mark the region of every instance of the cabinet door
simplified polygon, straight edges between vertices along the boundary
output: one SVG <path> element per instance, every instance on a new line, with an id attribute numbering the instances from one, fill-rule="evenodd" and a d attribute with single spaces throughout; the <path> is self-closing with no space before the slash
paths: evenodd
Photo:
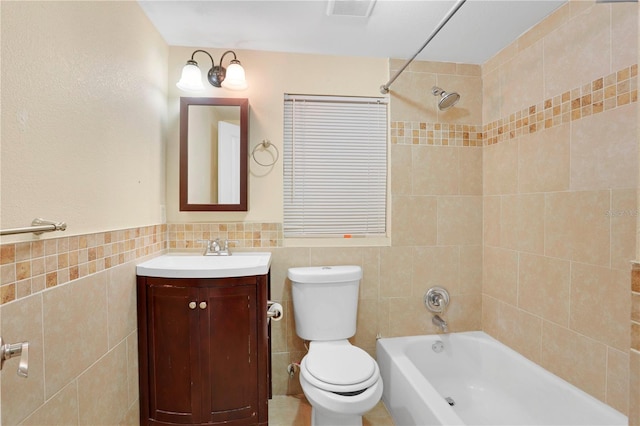
<path id="1" fill-rule="evenodd" d="M 198 290 L 194 288 L 175 286 L 149 286 L 147 292 L 147 303 L 149 375 L 149 415 L 151 419 L 160 422 L 184 424 L 194 424 L 201 423 L 202 406 L 200 397 L 201 377 L 198 371 L 201 353 L 198 349 L 198 330 L 199 310 L 196 303 L 198 299 Z"/>
<path id="2" fill-rule="evenodd" d="M 202 369 L 203 377 L 209 377 L 209 386 L 204 381 L 202 392 L 205 421 L 210 423 L 231 422 L 235 424 L 256 424 L 258 408 L 258 388 L 257 383 L 258 363 L 256 285 L 249 285 L 214 287 L 201 289 L 206 295 L 208 315 L 201 315 L 200 330 L 200 337 L 202 345 Z"/>

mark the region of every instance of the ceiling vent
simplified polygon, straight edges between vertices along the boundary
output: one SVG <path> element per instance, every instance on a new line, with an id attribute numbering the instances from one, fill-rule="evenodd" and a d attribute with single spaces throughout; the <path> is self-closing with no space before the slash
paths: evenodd
<path id="1" fill-rule="evenodd" d="M 369 17 L 375 4 L 376 0 L 328 0 L 327 11 L 327 16 L 341 16 L 364 17 Z"/>

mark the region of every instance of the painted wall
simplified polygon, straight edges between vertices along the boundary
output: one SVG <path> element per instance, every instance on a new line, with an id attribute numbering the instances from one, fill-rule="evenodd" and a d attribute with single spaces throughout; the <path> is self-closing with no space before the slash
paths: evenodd
<path id="1" fill-rule="evenodd" d="M 167 167 L 167 221 L 171 223 L 236 221 L 243 222 L 282 222 L 282 159 L 272 167 L 261 166 L 249 159 L 249 212 L 179 212 L 179 97 L 185 96 L 248 98 L 250 111 L 249 136 L 249 152 L 264 139 L 270 140 L 282 155 L 283 147 L 283 97 L 284 93 L 307 94 L 324 94 L 362 96 L 381 96 L 378 87 L 388 79 L 387 59 L 376 58 L 342 57 L 236 50 L 237 56 L 245 69 L 249 88 L 243 91 L 232 91 L 222 88 L 215 88 L 207 84 L 206 92 L 197 94 L 181 91 L 174 85 L 179 79 L 182 68 L 196 48 L 171 47 L 168 65 L 169 77 Z M 200 52 L 194 57 L 203 72 L 210 68 L 211 60 Z M 205 48 L 213 57 L 217 65 L 224 50 Z M 267 153 L 261 153 L 260 161 L 267 162 L 271 160 Z M 229 58 L 229 54 L 225 59 L 225 66 Z"/>
<path id="2" fill-rule="evenodd" d="M 1 377 L 1 424 L 62 424 L 135 423 L 137 419 L 137 350 L 135 300 L 135 259 L 162 249 L 166 228 L 131 228 L 161 223 L 160 207 L 165 199 L 165 174 L 164 147 L 168 48 L 135 2 L 1 2 L 2 95 L 0 222 L 2 229 L 27 226 L 34 217 L 66 221 L 69 229 L 64 233 L 3 237 L 1 254 L 2 336 L 6 342 L 30 341 L 29 378 L 23 379 L 16 376 L 17 360 L 6 361 Z"/>
<path id="3" fill-rule="evenodd" d="M 637 110 L 638 15 L 636 3 L 606 4 L 571 1 L 483 65 L 483 119 L 486 135 L 483 163 L 484 229 L 483 329 L 547 369 L 624 413 L 628 413 L 629 362 L 630 262 L 635 256 L 638 161 Z"/>

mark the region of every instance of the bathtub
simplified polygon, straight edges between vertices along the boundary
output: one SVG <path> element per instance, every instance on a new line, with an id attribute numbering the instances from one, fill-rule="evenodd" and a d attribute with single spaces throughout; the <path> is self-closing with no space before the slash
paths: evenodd
<path id="1" fill-rule="evenodd" d="M 482 332 L 466 332 L 449 334 L 378 339 L 377 345 L 377 358 L 384 384 L 383 400 L 396 425 L 622 425 L 627 425 L 627 417 L 539 366 Z"/>

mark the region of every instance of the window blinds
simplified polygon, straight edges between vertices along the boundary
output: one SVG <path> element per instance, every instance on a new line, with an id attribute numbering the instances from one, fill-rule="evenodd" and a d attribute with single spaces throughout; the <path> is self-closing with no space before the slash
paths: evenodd
<path id="1" fill-rule="evenodd" d="M 387 119 L 386 98 L 370 98 L 285 95 L 284 106 L 284 237 L 327 236 L 386 236 Z"/>

